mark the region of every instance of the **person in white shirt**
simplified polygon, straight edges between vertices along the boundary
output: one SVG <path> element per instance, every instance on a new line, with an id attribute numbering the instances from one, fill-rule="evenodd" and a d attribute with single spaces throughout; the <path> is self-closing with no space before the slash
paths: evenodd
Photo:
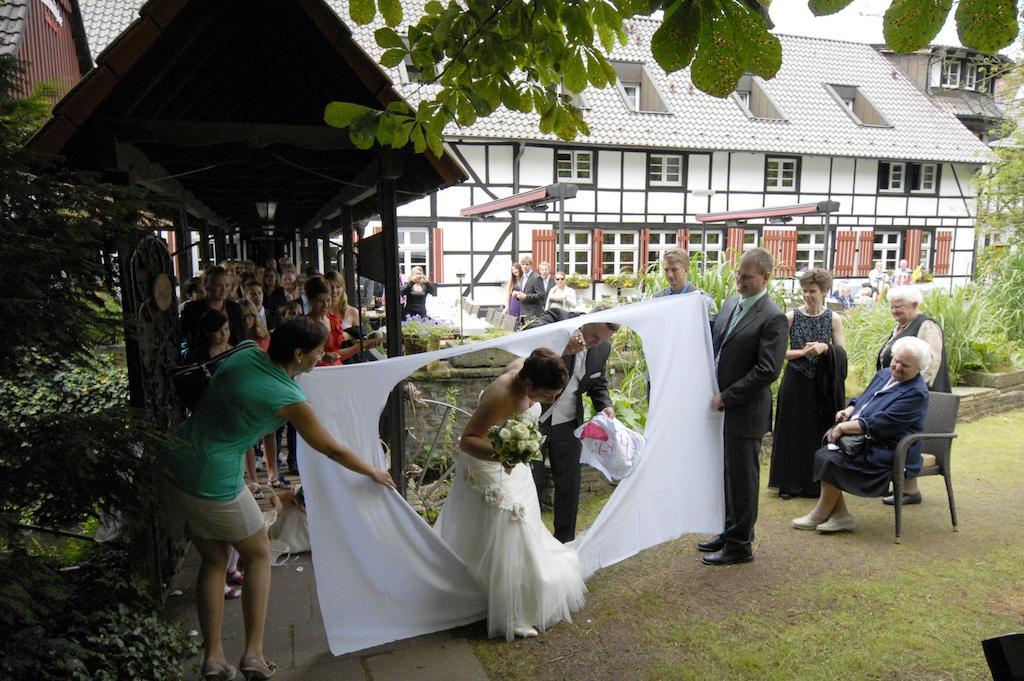
<path id="1" fill-rule="evenodd" d="M 561 272 L 557 272 L 554 277 L 555 286 L 549 290 L 546 305 L 546 309 L 559 308 L 567 311 L 571 311 L 577 306 L 577 298 L 574 290 L 566 285 L 566 275 Z"/>

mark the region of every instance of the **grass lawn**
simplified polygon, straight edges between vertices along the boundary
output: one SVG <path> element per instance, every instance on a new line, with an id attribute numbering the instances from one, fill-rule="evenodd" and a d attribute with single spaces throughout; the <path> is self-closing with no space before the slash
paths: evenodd
<path id="1" fill-rule="evenodd" d="M 590 679 L 815 679 L 960 680 L 991 679 L 979 641 L 1024 628 L 1024 410 L 959 425 L 953 452 L 953 476 L 961 530 L 953 533 L 943 483 L 939 476 L 922 479 L 923 505 L 904 508 L 903 544 L 893 543 L 893 511 L 876 499 L 847 498 L 858 525 L 857 532 L 826 536 L 792 529 L 788 522 L 813 507 L 813 500 L 782 501 L 763 488 L 753 564 L 714 568 L 703 566 L 692 536 L 664 544 L 595 574 L 588 583 L 588 603 L 572 625 L 562 624 L 532 640 L 490 641 L 482 624 L 462 630 L 493 679 L 572 681 Z M 581 510 L 581 527 L 592 522 L 603 500 L 597 500 Z"/>

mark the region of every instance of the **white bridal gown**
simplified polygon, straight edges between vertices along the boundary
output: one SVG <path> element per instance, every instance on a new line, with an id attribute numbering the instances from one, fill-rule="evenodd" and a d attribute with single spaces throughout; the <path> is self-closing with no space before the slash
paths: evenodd
<path id="1" fill-rule="evenodd" d="M 555 539 L 542 522 L 539 503 L 530 467 L 525 464 L 516 465 L 509 475 L 500 464 L 459 453 L 452 485 L 434 529 L 466 565 L 469 573 L 488 597 L 488 632 L 491 637 L 503 636 L 512 641 L 516 629 L 532 627 L 541 631 L 563 620 L 571 622 L 571 614 L 582 607 L 586 591 L 577 552 Z M 540 405 L 536 404 L 523 415 L 537 419 Z"/>

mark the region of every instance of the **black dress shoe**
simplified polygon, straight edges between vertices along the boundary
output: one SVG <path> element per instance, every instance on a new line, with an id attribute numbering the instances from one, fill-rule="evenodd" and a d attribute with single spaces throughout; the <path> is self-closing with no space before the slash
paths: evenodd
<path id="1" fill-rule="evenodd" d="M 721 550 L 707 555 L 703 557 L 702 562 L 706 565 L 718 566 L 752 562 L 754 558 L 753 554 L 749 552 L 735 549 L 725 548 Z"/>
<path id="2" fill-rule="evenodd" d="M 697 542 L 697 548 L 703 552 L 714 552 L 721 551 L 725 546 L 725 540 L 723 536 L 719 535 L 708 540 Z"/>

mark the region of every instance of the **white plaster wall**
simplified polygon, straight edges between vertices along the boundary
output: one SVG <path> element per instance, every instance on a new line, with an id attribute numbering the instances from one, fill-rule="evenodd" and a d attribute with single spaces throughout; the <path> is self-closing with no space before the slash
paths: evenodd
<path id="1" fill-rule="evenodd" d="M 646 154 L 642 153 L 628 152 L 622 153 L 623 171 L 623 185 L 624 189 L 646 189 Z"/>
<path id="2" fill-rule="evenodd" d="M 616 211 L 616 213 L 598 213 L 596 216 L 596 222 L 614 222 L 619 220 L 619 215 Z"/>
<path id="3" fill-rule="evenodd" d="M 832 170 L 832 194 L 854 193 L 854 160 L 849 158 L 834 158 Z M 874 193 L 873 186 L 870 193 Z"/>
<path id="4" fill-rule="evenodd" d="M 849 198 L 845 197 L 839 200 L 841 211 L 850 212 L 856 215 L 870 215 L 874 212 L 875 206 L 875 200 L 873 196 L 863 196 L 857 195 L 853 197 L 853 203 L 851 209 Z"/>
<path id="5" fill-rule="evenodd" d="M 597 212 L 605 214 L 618 214 L 621 210 L 621 191 L 598 191 L 596 207 Z"/>
<path id="6" fill-rule="evenodd" d="M 722 212 L 730 209 L 730 202 L 728 194 L 725 192 L 718 192 L 709 197 L 709 206 L 707 212 L 713 213 Z"/>
<path id="7" fill-rule="evenodd" d="M 465 159 L 458 159 L 466 166 L 466 170 L 471 172 L 471 180 L 474 173 L 482 181 L 486 181 L 486 172 L 485 145 L 469 144 L 459 144 L 454 147 Z"/>
<path id="8" fill-rule="evenodd" d="M 437 193 L 438 212 L 439 216 L 458 216 L 461 209 L 468 206 L 472 205 L 472 197 L 473 193 L 470 187 L 464 186 L 449 187 Z"/>
<path id="9" fill-rule="evenodd" d="M 438 224 L 442 228 L 444 249 L 448 251 L 469 250 L 470 246 L 470 229 L 476 230 L 482 228 L 482 223 L 471 223 L 450 222 L 448 223 L 442 222 Z"/>
<path id="10" fill-rule="evenodd" d="M 967 249 L 974 249 L 975 234 L 973 229 L 958 228 L 954 230 L 954 237 L 953 246 L 954 250 Z"/>
<path id="11" fill-rule="evenodd" d="M 476 250 L 487 252 L 493 251 L 497 247 L 499 238 L 508 228 L 510 221 L 506 220 L 500 221 L 475 221 L 472 228 L 473 240 Z M 465 226 L 456 225 L 447 231 L 454 232 L 464 232 L 468 235 L 469 229 Z M 511 234 L 502 246 L 504 248 L 511 248 Z M 452 250 L 469 250 L 468 243 L 464 249 L 457 249 L 453 247 Z M 448 248 L 447 235 L 444 247 Z"/>
<path id="12" fill-rule="evenodd" d="M 790 206 L 801 202 L 800 197 L 794 193 L 769 192 L 763 195 L 763 200 L 762 195 L 748 195 L 752 197 L 757 196 L 762 206 L 747 205 L 744 200 L 742 207 L 775 207 Z M 730 205 L 740 205 L 733 201 Z M 747 196 L 745 195 L 733 195 L 736 196 Z"/>
<path id="13" fill-rule="evenodd" d="M 581 188 L 574 199 L 570 199 L 565 202 L 566 211 L 571 211 L 575 213 L 585 212 L 592 213 L 596 210 L 596 192 L 592 189 L 583 189 Z M 558 204 L 556 202 L 551 205 L 556 216 Z"/>
<path id="14" fill-rule="evenodd" d="M 965 253 L 953 253 L 952 274 L 955 276 L 969 276 L 971 273 L 971 267 L 973 258 L 971 253 L 963 252 Z"/>
<path id="15" fill-rule="evenodd" d="M 907 199 L 903 196 L 880 196 L 877 201 L 877 214 L 882 215 L 892 216 L 907 215 L 906 207 Z"/>
<path id="16" fill-rule="evenodd" d="M 657 214 L 682 213 L 684 208 L 685 194 L 682 192 L 650 192 L 648 196 L 647 209 L 648 215 Z"/>
<path id="17" fill-rule="evenodd" d="M 729 189 L 733 191 L 742 191 L 761 192 L 764 188 L 764 170 L 765 158 L 764 154 L 754 153 L 743 153 L 737 152 L 731 154 L 730 181 Z"/>
<path id="18" fill-rule="evenodd" d="M 520 161 L 520 183 L 522 187 L 527 188 L 543 186 L 554 183 L 554 149 L 547 147 L 539 147 L 527 146 Z"/>
<path id="19" fill-rule="evenodd" d="M 792 202 L 792 196 L 785 197 L 780 204 L 768 204 L 767 201 L 774 200 L 773 197 L 763 195 L 760 193 L 748 193 L 732 192 L 729 197 L 729 206 L 728 210 L 733 211 L 747 209 L 760 208 L 766 205 L 785 205 Z"/>
<path id="20" fill-rule="evenodd" d="M 822 192 L 827 193 L 829 190 L 829 157 L 805 156 L 802 160 L 802 171 L 800 182 L 800 187 L 803 192 Z"/>
<path id="21" fill-rule="evenodd" d="M 871 159 L 862 159 L 856 159 L 855 184 L 854 190 L 858 194 L 876 194 L 878 185 L 878 161 Z M 845 162 L 851 161 L 851 159 L 841 159 Z"/>
<path id="22" fill-rule="evenodd" d="M 621 174 L 622 154 L 618 151 L 600 151 L 598 154 L 598 163 L 599 171 L 597 177 L 597 184 L 598 188 L 616 189 L 621 189 Z"/>
<path id="23" fill-rule="evenodd" d="M 488 165 L 488 169 L 489 173 L 488 178 L 488 183 L 501 183 L 510 184 L 513 180 L 513 150 L 511 145 L 492 145 L 489 150 Z"/>
<path id="24" fill-rule="evenodd" d="M 626 191 L 622 193 L 622 212 L 625 214 L 631 214 L 645 216 L 645 192 L 639 191 Z M 624 219 L 627 217 L 624 214 Z"/>
<path id="25" fill-rule="evenodd" d="M 397 215 L 401 217 L 417 217 L 430 216 L 431 210 L 430 197 L 428 195 L 398 207 L 397 211 Z"/>
<path id="26" fill-rule="evenodd" d="M 913 216 L 926 216 L 935 215 L 938 207 L 938 199 L 934 197 L 923 197 L 911 195 L 907 200 L 907 214 Z"/>
<path id="27" fill-rule="evenodd" d="M 711 188 L 720 191 L 728 190 L 728 161 L 729 154 L 726 152 L 715 152 L 712 156 Z"/>
<path id="28" fill-rule="evenodd" d="M 690 193 L 687 199 L 687 221 L 691 221 L 695 215 L 710 212 L 709 207 L 710 197 Z"/>
<path id="29" fill-rule="evenodd" d="M 689 190 L 710 188 L 710 170 L 711 156 L 704 154 L 692 154 L 688 156 L 687 185 L 686 185 Z"/>
<path id="30" fill-rule="evenodd" d="M 973 216 L 973 200 L 968 204 L 961 198 L 938 198 L 938 213 L 945 216 L 968 217 Z"/>

